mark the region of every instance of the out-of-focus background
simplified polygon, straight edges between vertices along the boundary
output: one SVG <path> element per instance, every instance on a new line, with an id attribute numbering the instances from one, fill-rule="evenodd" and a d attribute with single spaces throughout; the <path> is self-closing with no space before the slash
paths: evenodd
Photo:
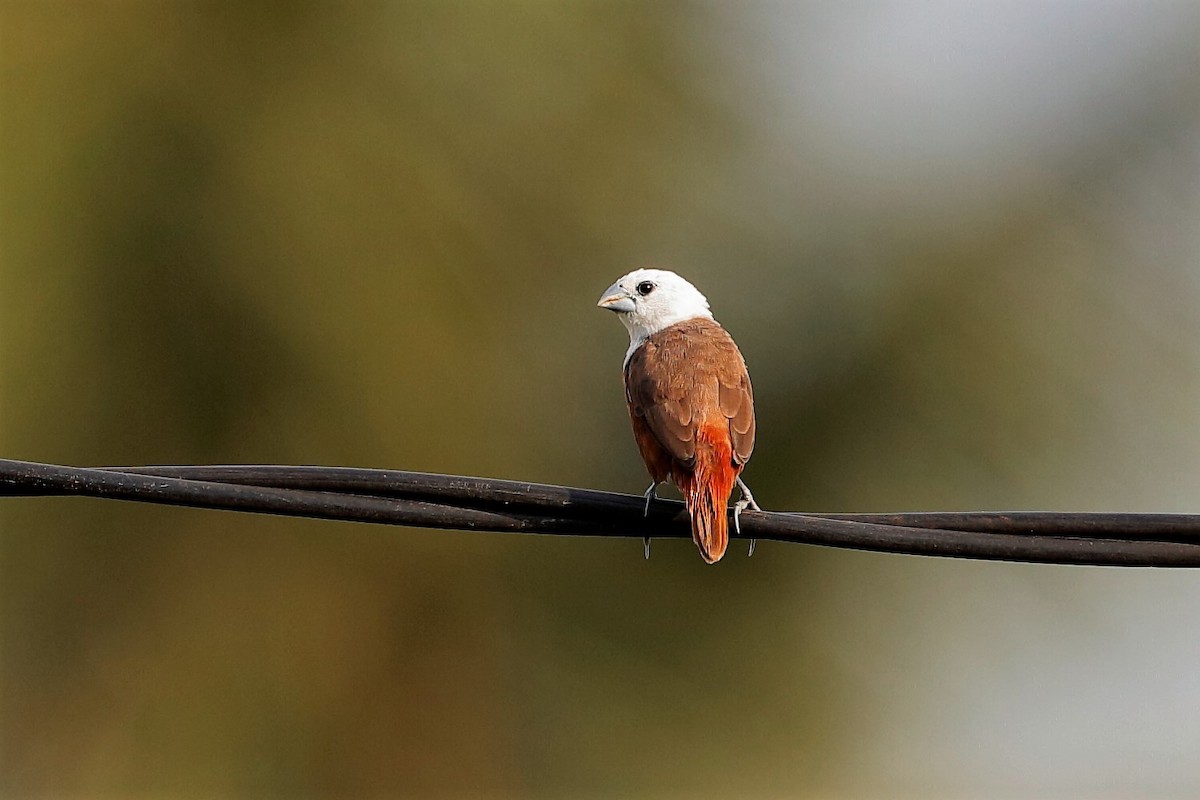
<path id="1" fill-rule="evenodd" d="M 943 2 L 918 3 L 4 2 L 0 7 L 0 455 L 69 464 L 282 463 L 358 465 L 505 477 L 640 492 L 647 482 L 628 429 L 619 374 L 626 333 L 593 303 L 614 278 L 636 265 L 670 266 L 694 280 L 742 346 L 756 385 L 760 438 L 746 477 L 765 508 L 851 511 L 961 509 L 1200 511 L 1200 5 L 1190 2 Z M 0 793 L 7 797 L 1194 797 L 1200 790 L 1200 576 L 1184 572 L 977 564 L 765 544 L 706 568 L 687 541 L 658 542 L 648 563 L 638 542 L 433 532 L 62 499 L 0 503 Z"/>

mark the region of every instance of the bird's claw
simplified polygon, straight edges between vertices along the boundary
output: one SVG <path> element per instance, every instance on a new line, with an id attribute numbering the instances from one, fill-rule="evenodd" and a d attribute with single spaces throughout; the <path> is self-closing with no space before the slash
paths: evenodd
<path id="1" fill-rule="evenodd" d="M 643 518 L 648 517 L 651 502 L 657 498 L 656 491 L 659 482 L 653 482 L 644 494 L 645 500 L 645 504 L 643 514 Z M 651 538 L 643 536 L 645 560 L 650 558 L 650 544 Z"/>
<path id="2" fill-rule="evenodd" d="M 744 509 L 749 508 L 758 512 L 762 512 L 762 510 L 755 501 L 751 492 L 740 476 L 735 480 L 742 494 L 742 498 L 734 504 L 734 524 L 736 535 L 741 536 L 740 525 L 740 514 Z M 756 544 L 756 539 L 751 538 L 749 544 L 748 557 L 753 556 Z"/>
<path id="3" fill-rule="evenodd" d="M 745 483 L 740 476 L 736 479 L 736 483 L 742 495 L 742 500 L 738 502 L 744 503 L 744 507 L 748 507 L 755 511 L 762 512 L 762 510 L 756 502 L 749 488 Z"/>
<path id="4" fill-rule="evenodd" d="M 660 482 L 653 482 L 644 493 L 645 501 L 643 517 L 648 517 L 651 503 L 654 499 L 657 499 L 656 490 Z"/>

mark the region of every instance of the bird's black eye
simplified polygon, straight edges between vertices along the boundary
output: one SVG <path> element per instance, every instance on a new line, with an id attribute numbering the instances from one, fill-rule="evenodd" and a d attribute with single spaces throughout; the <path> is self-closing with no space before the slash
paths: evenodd
<path id="1" fill-rule="evenodd" d="M 636 289 L 639 295 L 644 297 L 650 294 L 656 287 L 654 283 L 650 281 L 644 281 L 639 283 Z"/>

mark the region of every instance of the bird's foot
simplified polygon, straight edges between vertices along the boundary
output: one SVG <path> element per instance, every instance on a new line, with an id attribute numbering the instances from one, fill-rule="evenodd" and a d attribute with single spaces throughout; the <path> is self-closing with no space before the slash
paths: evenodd
<path id="1" fill-rule="evenodd" d="M 748 507 L 755 511 L 763 512 L 756 502 L 749 488 L 740 476 L 736 479 L 736 483 L 742 495 L 742 501 L 746 504 L 744 507 Z"/>
<path id="2" fill-rule="evenodd" d="M 651 502 L 657 498 L 656 490 L 660 483 L 656 481 L 651 484 L 644 494 L 645 502 L 643 517 L 648 517 Z M 650 556 L 650 537 L 643 537 L 644 547 L 644 554 L 647 561 Z"/>
<path id="3" fill-rule="evenodd" d="M 744 509 L 749 508 L 755 511 L 761 512 L 762 510 L 755 501 L 751 492 L 739 475 L 736 482 L 742 495 L 741 499 L 734 504 L 734 524 L 736 535 L 741 536 L 740 525 L 740 514 Z M 756 539 L 751 539 L 749 544 L 748 557 L 750 557 L 754 554 L 756 543 Z"/>
<path id="4" fill-rule="evenodd" d="M 657 488 L 661 483 L 657 481 L 651 484 L 644 494 L 645 502 L 643 516 L 648 517 L 651 502 L 657 498 L 656 492 Z"/>

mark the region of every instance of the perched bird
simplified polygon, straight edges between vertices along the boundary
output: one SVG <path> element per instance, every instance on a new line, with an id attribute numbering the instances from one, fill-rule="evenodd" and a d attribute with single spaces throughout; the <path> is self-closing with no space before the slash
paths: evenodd
<path id="1" fill-rule="evenodd" d="M 706 563 L 715 563 L 724 555 L 728 542 L 727 505 L 735 482 L 742 492 L 733 512 L 736 527 L 741 509 L 758 507 L 740 475 L 753 450 L 755 431 L 752 389 L 744 359 L 730 335 L 713 319 L 707 299 L 691 283 L 671 271 L 641 268 L 622 277 L 605 291 L 597 306 L 614 311 L 631 335 L 623 366 L 626 398 L 636 442 L 652 480 L 646 496 L 646 514 L 659 484 L 671 480 L 683 494 L 691 520 L 693 539 Z"/>

